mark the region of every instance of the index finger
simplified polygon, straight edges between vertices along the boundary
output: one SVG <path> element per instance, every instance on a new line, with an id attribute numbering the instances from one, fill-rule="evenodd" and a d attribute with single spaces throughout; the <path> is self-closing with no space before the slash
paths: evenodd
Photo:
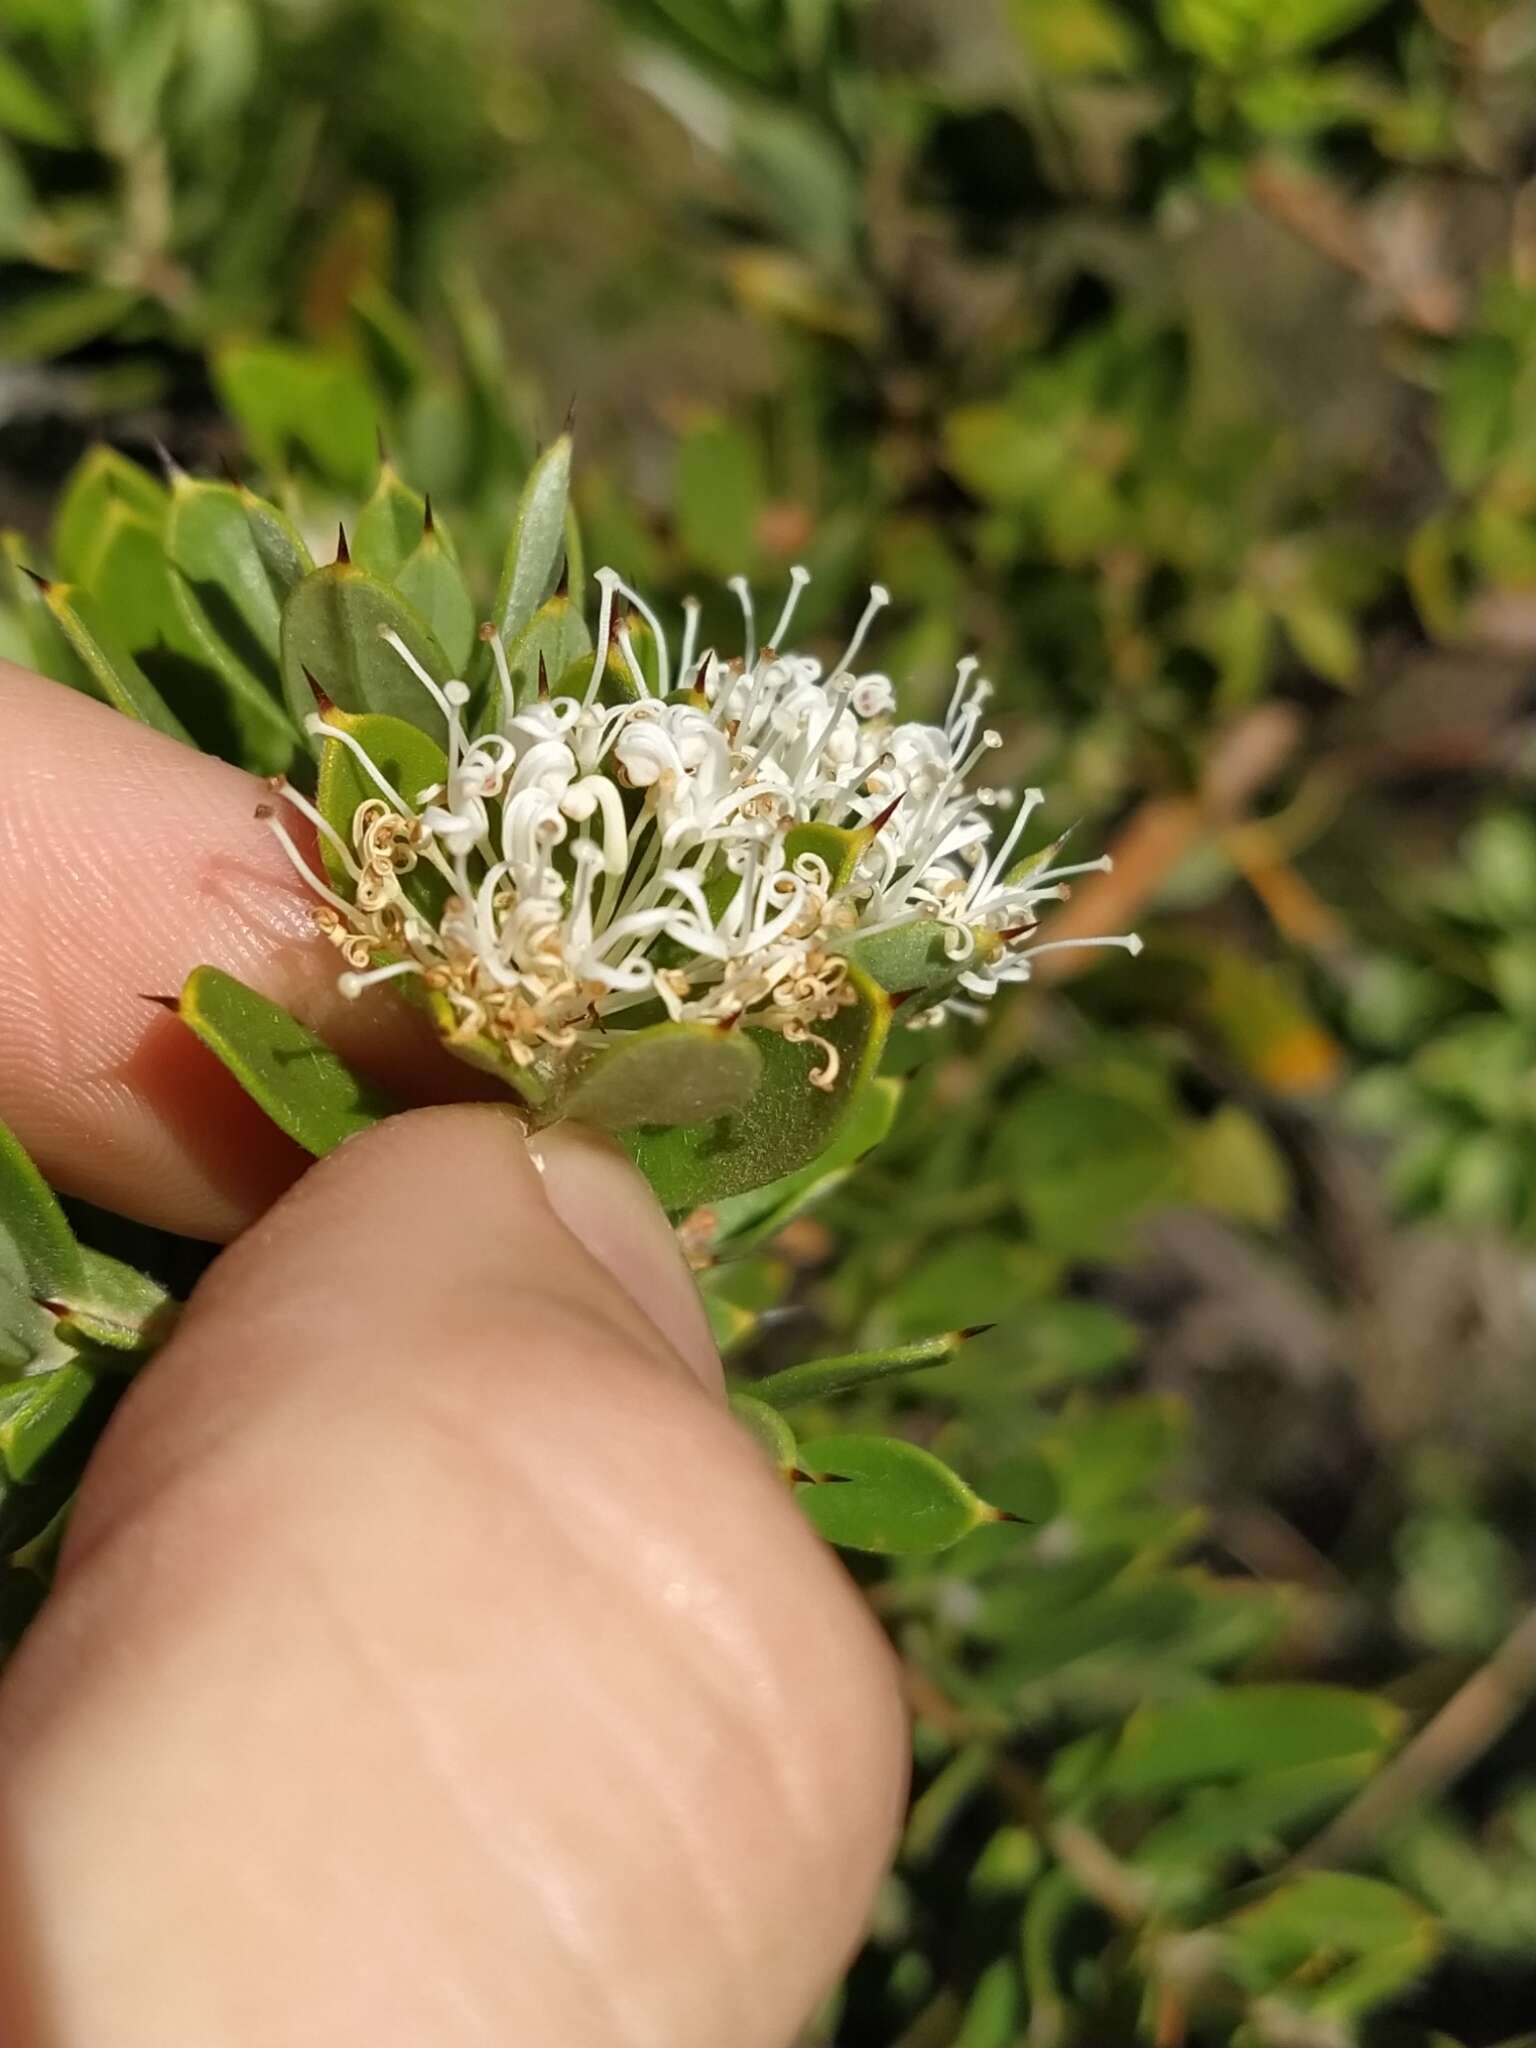
<path id="1" fill-rule="evenodd" d="M 311 922 L 311 898 L 255 813 L 266 792 L 252 776 L 175 743 L 70 690 L 0 662 L 0 1105 L 0 1113 L 55 1185 L 122 1213 L 197 1237 L 223 1240 L 239 1230 L 303 1170 L 304 1156 L 270 1124 L 184 1026 L 144 998 L 176 993 L 193 967 L 213 963 L 286 1005 L 407 1104 L 485 1094 L 484 1084 L 440 1049 L 426 1023 L 384 992 L 349 1003 L 336 991 L 337 956 Z"/>

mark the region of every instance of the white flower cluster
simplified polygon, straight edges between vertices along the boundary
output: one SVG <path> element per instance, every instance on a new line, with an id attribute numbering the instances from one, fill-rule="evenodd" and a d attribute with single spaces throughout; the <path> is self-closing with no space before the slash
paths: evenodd
<path id="1" fill-rule="evenodd" d="M 855 667 L 870 625 L 889 597 L 877 585 L 850 642 L 832 668 L 784 647 L 807 572 L 798 568 L 767 644 L 757 645 L 750 592 L 734 580 L 747 631 L 743 660 L 696 652 L 698 606 L 690 602 L 675 680 L 665 633 L 651 608 L 611 570 L 601 571 L 597 651 L 583 696 L 542 696 L 515 710 L 504 650 L 489 634 L 507 710 L 499 729 L 475 738 L 466 730 L 467 685 L 430 677 L 399 638 L 385 635 L 447 724 L 447 778 L 409 804 L 351 734 L 317 714 L 310 730 L 352 751 L 376 795 L 360 804 L 344 837 L 290 784 L 275 785 L 327 840 L 351 888 L 340 894 L 317 875 L 275 815 L 269 821 L 318 899 L 317 918 L 345 955 L 344 994 L 410 976 L 446 1000 L 456 1040 L 487 1039 L 518 1068 L 665 1018 L 768 1027 L 820 1049 L 812 1080 L 833 1086 L 838 1054 L 817 1028 L 855 997 L 847 979 L 849 944 L 920 922 L 938 929 L 959 989 L 976 998 L 1030 974 L 1038 906 L 1064 896 L 1071 876 L 1108 867 L 1107 858 L 1071 866 L 1009 865 L 1042 792 L 1029 789 L 996 849 L 987 814 L 1007 793 L 967 788 L 972 769 L 1001 740 L 981 723 L 990 688 L 964 660 L 943 726 L 894 722 L 890 679 Z M 833 826 L 863 835 L 851 873 L 835 875 L 822 853 L 789 847 L 795 826 Z M 615 706 L 599 700 L 613 649 L 636 695 Z M 631 606 L 653 633 L 655 673 L 649 682 L 630 629 Z M 421 868 L 438 876 L 436 914 L 413 876 Z M 1140 947 L 1129 937 L 1056 943 Z"/>

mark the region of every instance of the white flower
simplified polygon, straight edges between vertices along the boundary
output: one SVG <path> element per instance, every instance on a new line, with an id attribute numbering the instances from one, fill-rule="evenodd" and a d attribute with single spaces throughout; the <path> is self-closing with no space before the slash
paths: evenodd
<path id="1" fill-rule="evenodd" d="M 815 1084 L 834 1085 L 839 1055 L 817 1027 L 854 999 L 848 955 L 862 940 L 921 924 L 937 930 L 955 971 L 943 1000 L 914 1015 L 923 1024 L 1006 982 L 1023 981 L 1046 946 L 1033 943 L 1039 905 L 1066 896 L 1071 878 L 1110 863 L 1015 863 L 1018 845 L 1043 795 L 1029 789 L 996 848 L 987 812 L 1006 796 L 968 786 L 972 771 L 1000 737 L 982 724 L 990 688 L 964 660 L 944 724 L 895 723 L 890 679 L 854 666 L 887 593 L 876 585 L 850 642 L 830 669 L 785 645 L 807 572 L 797 567 L 768 644 L 757 645 L 750 590 L 735 579 L 747 637 L 742 659 L 695 651 L 699 608 L 689 603 L 675 684 L 666 634 L 652 609 L 611 570 L 601 570 L 597 650 L 585 694 L 514 705 L 504 649 L 490 637 L 506 709 L 500 729 L 473 738 L 466 727 L 467 685 L 430 677 L 396 635 L 385 636 L 447 724 L 447 777 L 410 805 L 351 734 L 316 714 L 309 730 L 352 751 L 373 790 L 342 833 L 285 781 L 275 786 L 323 835 L 349 880 L 350 897 L 318 876 L 276 816 L 270 825 L 319 899 L 316 915 L 348 963 L 339 985 L 349 997 L 386 980 L 414 978 L 446 1003 L 454 1041 L 487 1040 L 518 1069 L 666 1018 L 765 1027 L 820 1048 Z M 788 848 L 798 826 L 828 826 L 860 835 L 851 872 L 837 876 L 817 852 Z M 649 683 L 627 625 L 627 602 L 654 634 L 657 688 Z M 599 697 L 613 647 L 629 673 L 635 698 L 614 707 Z M 1058 947 L 1102 944 L 1140 950 L 1132 936 L 1055 942 Z"/>

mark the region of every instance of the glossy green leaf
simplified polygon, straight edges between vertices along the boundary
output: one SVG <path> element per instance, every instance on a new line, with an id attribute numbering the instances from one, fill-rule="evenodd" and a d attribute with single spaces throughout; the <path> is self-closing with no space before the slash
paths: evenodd
<path id="1" fill-rule="evenodd" d="M 723 1032 L 714 1025 L 671 1021 L 632 1034 L 592 1057 L 558 1098 L 558 1113 L 565 1118 L 617 1131 L 656 1125 L 693 1125 L 726 1117 L 748 1105 L 762 1076 L 763 1060 L 753 1036 L 741 1031 Z"/>
<path id="2" fill-rule="evenodd" d="M 1168 1792 L 1199 1784 L 1257 1776 L 1349 1757 L 1383 1758 L 1401 1735 L 1403 1714 L 1381 1698 L 1326 1685 L 1274 1684 L 1243 1686 L 1177 1705 L 1143 1707 L 1127 1724 L 1104 1775 L 1105 1788 L 1128 1794 Z"/>
<path id="3" fill-rule="evenodd" d="M 563 433 L 533 466 L 523 489 L 496 596 L 493 620 L 504 642 L 510 644 L 526 627 L 541 604 L 553 591 L 565 547 L 565 529 L 572 449 L 571 436 Z"/>
<path id="4" fill-rule="evenodd" d="M 166 735 L 191 745 L 190 736 L 114 633 L 100 606 L 76 586 L 54 583 L 43 592 L 44 601 L 72 651 L 91 680 L 95 693 L 116 709 Z"/>
<path id="5" fill-rule="evenodd" d="M 193 971 L 181 993 L 178 1014 L 271 1119 L 303 1149 L 318 1157 L 393 1112 L 398 1106 L 356 1072 L 320 1038 L 290 1014 L 221 970 L 205 966 Z"/>
<path id="6" fill-rule="evenodd" d="M 801 1487 L 798 1498 L 825 1539 L 842 1547 L 890 1555 L 922 1555 L 944 1550 L 989 1519 L 989 1509 L 956 1474 L 933 1455 L 911 1444 L 891 1438 L 833 1435 L 801 1446 L 800 1463 L 806 1472 L 847 1482 Z"/>
<path id="7" fill-rule="evenodd" d="M 731 1413 L 742 1424 L 779 1471 L 787 1477 L 797 1468 L 797 1449 L 794 1431 L 777 1411 L 745 1392 L 732 1392 L 730 1399 Z"/>
<path id="8" fill-rule="evenodd" d="M 811 1163 L 831 1145 L 878 1063 L 888 1029 L 889 1007 L 881 994 L 854 970 L 848 979 L 857 999 L 817 1029 L 834 1046 L 839 1062 L 835 1086 L 818 1088 L 811 1076 L 825 1070 L 826 1055 L 818 1046 L 791 1043 L 776 1032 L 745 1027 L 763 1058 L 763 1080 L 751 1103 L 742 1112 L 697 1125 L 625 1132 L 624 1138 L 664 1205 L 673 1209 L 693 1208 L 766 1185 Z"/>
<path id="9" fill-rule="evenodd" d="M 0 1272 L 26 1288 L 37 1299 L 54 1300 L 83 1284 L 82 1254 L 63 1211 L 30 1158 L 9 1130 L 0 1124 Z"/>
<path id="10" fill-rule="evenodd" d="M 176 572 L 177 598 L 192 633 L 249 718 L 267 733 L 272 748 L 292 750 L 300 741 L 300 729 L 281 698 L 280 629 L 283 603 L 314 565 L 302 538 L 278 509 L 239 486 L 177 477 L 165 534 L 166 552 Z"/>
<path id="11" fill-rule="evenodd" d="M 446 745 L 446 724 L 440 709 L 400 654 L 382 638 L 392 630 L 439 685 L 453 674 L 447 657 L 427 622 L 395 591 L 352 564 L 340 562 L 313 571 L 293 589 L 282 609 L 281 660 L 284 692 L 291 715 L 301 727 L 316 709 L 314 686 L 345 712 L 383 712 L 420 727 L 440 746 Z"/>
<path id="12" fill-rule="evenodd" d="M 965 1339 L 961 1333 L 948 1333 L 916 1343 L 819 1359 L 784 1369 L 752 1383 L 751 1393 L 760 1401 L 780 1409 L 856 1391 L 875 1383 L 943 1365 L 955 1356 Z"/>
<path id="13" fill-rule="evenodd" d="M 94 1374 L 81 1364 L 71 1363 L 0 1388 L 0 1465 L 11 1480 L 21 1482 L 32 1479 L 41 1463 L 63 1438 L 84 1407 L 95 1386 Z"/>

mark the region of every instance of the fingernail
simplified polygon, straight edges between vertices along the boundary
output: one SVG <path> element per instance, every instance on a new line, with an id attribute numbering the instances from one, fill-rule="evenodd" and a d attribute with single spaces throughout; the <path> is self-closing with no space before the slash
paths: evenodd
<path id="1" fill-rule="evenodd" d="M 605 1267 L 706 1387 L 719 1389 L 723 1373 L 698 1290 L 665 1215 L 642 1175 L 609 1140 L 580 1126 L 565 1123 L 531 1138 L 528 1149 L 542 1171 L 546 1196 L 562 1223 Z"/>

